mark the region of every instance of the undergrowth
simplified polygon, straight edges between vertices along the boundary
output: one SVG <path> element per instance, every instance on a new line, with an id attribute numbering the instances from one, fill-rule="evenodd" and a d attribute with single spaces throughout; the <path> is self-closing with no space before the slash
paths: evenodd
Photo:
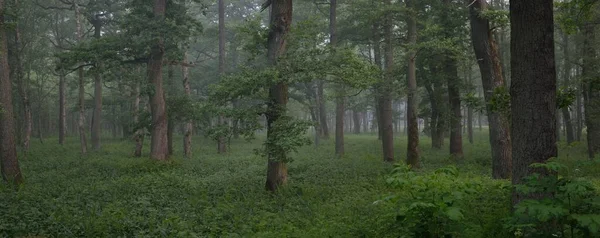
<path id="1" fill-rule="evenodd" d="M 229 154 L 217 155 L 213 140 L 194 138 L 193 159 L 182 159 L 181 145 L 177 143 L 172 162 L 164 163 L 150 161 L 147 157 L 147 144 L 144 158 L 132 158 L 132 142 L 118 139 L 104 139 L 102 151 L 80 156 L 76 138 L 71 138 L 65 146 L 58 146 L 55 140 L 49 139 L 42 144 L 36 141 L 26 158 L 21 158 L 22 169 L 27 182 L 16 192 L 0 184 L 0 237 L 199 237 L 412 237 L 416 228 L 426 226 L 408 218 L 425 208 L 430 216 L 438 216 L 442 219 L 434 224 L 442 231 L 458 237 L 507 237 L 502 219 L 510 215 L 509 181 L 493 181 L 490 177 L 489 147 L 485 133 L 478 133 L 474 146 L 465 142 L 465 160 L 458 162 L 449 160 L 446 150 L 432 151 L 428 137 L 421 140 L 423 168 L 412 175 L 423 186 L 431 186 L 437 190 L 427 190 L 412 183 L 398 184 L 388 183 L 394 167 L 381 161 L 381 149 L 375 135 L 348 135 L 346 141 L 346 156 L 336 160 L 333 155 L 333 140 L 324 140 L 318 148 L 313 145 L 302 147 L 289 165 L 289 185 L 275 194 L 264 191 L 266 160 L 254 154 L 253 149 L 260 147 L 261 141 L 248 142 L 233 140 Z M 569 157 L 560 160 L 573 170 L 576 176 L 584 177 L 597 186 L 600 169 L 584 163 L 585 149 L 582 145 L 561 148 L 561 156 L 568 151 Z M 416 202 L 418 191 L 434 199 L 431 204 L 447 207 L 432 212 L 423 204 L 413 209 L 398 205 L 398 201 Z M 398 137 L 395 142 L 397 160 L 405 159 L 406 137 Z M 450 165 L 454 166 L 450 172 L 438 172 Z M 395 202 L 376 202 L 388 199 L 394 194 Z M 449 192 L 450 196 L 436 200 L 440 194 Z M 461 209 L 449 212 L 448 208 L 456 207 Z M 430 191 L 441 191 L 436 196 Z M 458 229 L 456 224 L 466 225 Z"/>

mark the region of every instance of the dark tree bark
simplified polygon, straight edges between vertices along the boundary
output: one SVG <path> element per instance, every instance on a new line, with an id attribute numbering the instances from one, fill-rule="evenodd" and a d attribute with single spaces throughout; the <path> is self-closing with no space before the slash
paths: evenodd
<path id="1" fill-rule="evenodd" d="M 381 88 L 380 102 L 381 110 L 381 124 L 383 155 L 383 160 L 387 162 L 394 162 L 393 133 L 393 121 L 392 116 L 393 112 L 392 107 L 391 89 L 393 82 L 393 68 L 394 64 L 393 45 L 393 22 L 391 13 L 388 13 L 385 18 L 384 28 L 385 54 L 384 52 L 385 62 L 385 76 L 383 84 Z M 391 5 L 391 0 L 385 0 L 386 7 Z"/>
<path id="2" fill-rule="evenodd" d="M 407 164 L 414 168 L 420 168 L 419 136 L 419 131 L 416 111 L 417 107 L 416 98 L 418 97 L 417 93 L 416 70 L 416 66 L 415 62 L 416 58 L 416 49 L 410 49 L 407 56 L 408 64 L 407 83 L 408 87 L 407 102 L 407 120 L 408 132 L 407 155 Z M 408 29 L 407 36 L 409 44 L 414 45 L 417 43 L 416 21 L 415 17 L 416 11 L 414 4 L 414 0 L 406 0 L 406 8 L 408 9 L 410 16 L 408 16 L 406 21 Z"/>
<path id="3" fill-rule="evenodd" d="M 148 79 L 150 84 L 154 88 L 153 93 L 150 97 L 150 103 L 152 118 L 151 141 L 151 150 L 150 157 L 155 160 L 163 161 L 169 158 L 167 131 L 168 131 L 166 108 L 164 93 L 162 71 L 163 73 L 164 41 L 163 37 L 159 37 L 154 43 L 151 48 L 150 57 L 148 63 Z M 154 0 L 154 5 L 153 10 L 154 18 L 164 21 L 166 8 L 166 0 Z"/>
<path id="4" fill-rule="evenodd" d="M 102 80 L 101 72 L 102 68 L 101 63 L 98 59 L 96 62 L 96 72 L 94 72 L 94 106 L 91 135 L 92 150 L 100 150 L 101 145 L 101 141 L 100 139 L 102 131 L 102 85 L 103 87 Z M 92 21 L 94 28 L 94 37 L 100 40 L 102 24 L 100 20 L 96 19 Z"/>
<path id="5" fill-rule="evenodd" d="M 219 76 L 223 76 L 225 72 L 225 14 L 225 7 L 224 0 L 218 0 L 219 24 L 219 66 L 218 64 L 219 72 Z M 218 139 L 218 146 L 217 144 L 218 153 L 226 153 L 227 148 L 226 147 L 226 141 L 225 137 L 221 136 Z M 218 121 L 220 126 L 225 125 L 225 120 L 223 115 L 219 115 Z"/>
<path id="6" fill-rule="evenodd" d="M 271 65 L 276 65 L 279 57 L 285 53 L 287 44 L 287 36 L 289 32 L 292 20 L 293 5 L 292 0 L 271 0 L 270 25 L 270 30 L 268 38 L 268 60 Z M 278 128 L 273 126 L 278 120 L 282 120 L 285 113 L 288 100 L 288 85 L 283 82 L 280 82 L 275 85 L 271 86 L 269 90 L 269 101 L 266 115 L 267 121 L 267 139 L 272 139 L 279 133 L 283 133 L 277 131 Z M 275 144 L 268 144 L 266 149 L 268 152 L 268 165 L 267 172 L 266 189 L 270 191 L 275 191 L 280 187 L 286 184 L 288 176 L 287 170 L 286 159 L 287 155 L 285 149 L 279 147 Z"/>
<path id="7" fill-rule="evenodd" d="M 461 112 L 460 85 L 460 79 L 458 75 L 458 61 L 455 54 L 451 52 L 445 52 L 443 61 L 444 65 L 444 75 L 448 85 L 448 93 L 450 109 L 450 143 L 449 141 L 450 154 L 455 158 L 459 159 L 463 157 L 462 143 L 461 122 L 462 117 Z M 449 10 L 445 10 L 441 20 L 444 22 L 452 22 Z M 444 31 L 447 38 L 451 38 L 452 37 L 453 26 L 446 26 Z M 451 8 L 451 0 L 443 0 L 447 9 Z"/>
<path id="8" fill-rule="evenodd" d="M 20 170 L 15 141 L 15 125 L 13 116 L 12 87 L 10 76 L 10 72 L 7 51 L 8 53 L 7 32 L 4 15 L 0 13 L 0 109 L 3 111 L 0 114 L 0 168 L 3 180 L 14 185 L 19 185 L 24 181 Z M 4 0 L 0 0 L 0 12 L 4 13 L 5 9 Z"/>
<path id="9" fill-rule="evenodd" d="M 533 163 L 544 163 L 550 158 L 557 156 L 556 135 L 556 83 L 554 39 L 553 1 L 543 0 L 530 0 L 526 1 L 510 0 L 511 46 L 511 71 L 512 79 L 510 91 L 511 95 L 512 141 L 513 153 L 512 184 L 519 184 L 523 182 L 523 178 L 535 172 L 539 172 L 543 176 L 550 176 L 542 169 L 536 169 L 529 167 Z M 513 204 L 517 203 L 526 197 L 513 191 Z M 540 194 L 532 197 L 542 197 L 548 195 Z"/>
<path id="10" fill-rule="evenodd" d="M 597 67 L 598 61 L 595 44 L 596 44 L 596 39 L 595 24 L 587 24 L 584 28 L 583 32 L 584 36 L 584 46 L 582 72 L 584 91 L 583 95 L 585 111 L 585 124 L 587 128 L 588 155 L 590 159 L 595 159 L 596 154 L 600 152 L 600 81 L 597 77 L 598 73 Z"/>
<path id="11" fill-rule="evenodd" d="M 512 150 L 509 119 L 507 115 L 503 115 L 499 112 L 492 110 L 490 102 L 493 96 L 493 92 L 498 88 L 505 87 L 505 84 L 502 72 L 502 66 L 498 54 L 498 49 L 488 19 L 482 18 L 480 12 L 488 8 L 485 0 L 477 0 L 471 5 L 470 10 L 471 34 L 475 55 L 477 59 L 482 77 L 482 82 L 489 124 L 489 136 L 492 153 L 492 177 L 498 179 L 506 179 L 511 177 L 511 160 Z"/>

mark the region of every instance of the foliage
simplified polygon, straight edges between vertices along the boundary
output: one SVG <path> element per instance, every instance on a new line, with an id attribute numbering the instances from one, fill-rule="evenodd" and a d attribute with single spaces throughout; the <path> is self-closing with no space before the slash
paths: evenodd
<path id="1" fill-rule="evenodd" d="M 572 177 L 568 173 L 563 176 L 552 175 L 543 177 L 540 173 L 535 173 L 525 179 L 523 184 L 514 186 L 517 192 L 526 196 L 533 196 L 542 199 L 525 199 L 516 205 L 513 216 L 506 223 L 506 227 L 512 231 L 518 237 L 592 237 L 600 234 L 600 195 L 597 190 L 589 181 Z M 542 164 L 538 163 L 532 164 L 531 168 L 540 169 L 545 173 L 553 174 L 566 172 L 568 167 L 557 162 L 552 161 Z"/>
<path id="2" fill-rule="evenodd" d="M 420 174 L 403 164 L 397 164 L 394 169 L 391 176 L 387 179 L 388 184 L 400 192 L 387 197 L 383 200 L 396 204 L 398 210 L 396 221 L 414 237 L 443 237 L 463 234 L 472 228 L 465 218 L 465 210 L 471 209 L 468 197 L 475 197 L 486 190 L 482 181 L 460 179 L 458 169 L 453 166 L 439 168 L 432 173 Z M 499 188 L 505 190 L 505 186 Z"/>
<path id="3" fill-rule="evenodd" d="M 495 88 L 489 103 L 489 108 L 490 106 L 491 111 L 500 113 L 503 115 L 510 117 L 511 108 L 510 103 L 511 105 L 511 98 L 508 89 L 504 86 L 500 86 L 502 87 L 497 87 Z"/>
<path id="4" fill-rule="evenodd" d="M 575 101 L 577 97 L 577 91 L 575 88 L 569 87 L 563 87 L 565 86 L 561 87 L 557 90 L 557 108 L 561 109 L 570 107 Z"/>

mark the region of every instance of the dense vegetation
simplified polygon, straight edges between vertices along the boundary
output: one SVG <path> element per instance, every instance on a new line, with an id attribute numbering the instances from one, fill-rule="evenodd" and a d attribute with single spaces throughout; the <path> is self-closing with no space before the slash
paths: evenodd
<path id="1" fill-rule="evenodd" d="M 596 0 L 418 0 L 330 0 L 326 1 L 286 0 L 0 0 L 0 236 L 5 237 L 418 237 L 600 237 L 600 77 L 597 67 L 600 45 L 596 36 L 600 2 Z"/>

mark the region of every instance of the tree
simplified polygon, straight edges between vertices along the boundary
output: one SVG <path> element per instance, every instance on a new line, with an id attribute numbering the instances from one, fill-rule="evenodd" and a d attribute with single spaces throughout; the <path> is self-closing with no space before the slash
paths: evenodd
<path id="1" fill-rule="evenodd" d="M 553 157 L 557 156 L 556 135 L 556 79 L 554 45 L 554 32 L 553 1 L 543 0 L 532 0 L 526 1 L 510 0 L 511 42 L 511 70 L 512 80 L 510 89 L 511 99 L 511 123 L 513 153 L 512 184 L 521 184 L 524 178 L 534 173 L 549 176 L 545 171 L 529 167 L 534 163 L 542 163 Z M 513 204 L 517 203 L 525 197 L 521 194 L 513 192 Z"/>
<path id="2" fill-rule="evenodd" d="M 7 26 L 5 20 L 5 0 L 0 0 L 0 167 L 3 180 L 13 184 L 18 185 L 24 181 L 20 169 L 17 154 L 15 139 L 15 125 L 13 116 L 12 83 L 10 77 L 10 71 L 8 59 L 8 53 Z"/>
<path id="3" fill-rule="evenodd" d="M 225 7 L 224 0 L 218 0 L 219 30 L 219 75 L 222 76 L 225 72 L 225 14 Z M 225 153 L 226 149 L 225 136 L 219 136 L 218 141 L 218 153 Z M 225 122 L 223 115 L 218 115 L 219 125 L 223 125 Z"/>
<path id="4" fill-rule="evenodd" d="M 281 186 L 286 184 L 288 175 L 286 161 L 286 151 L 281 145 L 276 142 L 278 135 L 286 132 L 280 131 L 285 128 L 280 125 L 285 119 L 286 106 L 288 101 L 288 86 L 284 81 L 280 81 L 269 87 L 268 98 L 268 102 L 266 115 L 267 119 L 267 141 L 271 142 L 266 145 L 266 150 L 268 161 L 266 189 L 270 191 L 275 191 Z M 287 36 L 290 30 L 292 20 L 293 6 L 292 0 L 270 0 L 266 2 L 270 4 L 270 27 L 267 44 L 268 48 L 267 56 L 269 64 L 274 66 L 277 65 L 278 59 L 286 50 Z M 269 6 L 263 4 L 263 9 Z"/>
<path id="5" fill-rule="evenodd" d="M 471 35 L 472 43 L 479 67 L 483 86 L 489 125 L 490 142 L 492 154 L 492 177 L 504 179 L 510 178 L 511 172 L 511 161 L 512 151 L 509 118 L 505 111 L 497 110 L 493 108 L 492 101 L 496 93 L 501 92 L 506 87 L 502 72 L 502 66 L 499 57 L 498 46 L 495 41 L 489 20 L 482 15 L 487 9 L 488 5 L 485 0 L 477 0 L 470 5 L 470 15 Z"/>
<path id="6" fill-rule="evenodd" d="M 391 94 L 392 96 L 391 86 L 393 83 L 393 75 L 394 57 L 393 52 L 394 48 L 393 43 L 393 22 L 392 13 L 388 12 L 385 17 L 384 22 L 384 38 L 385 50 L 384 54 L 385 68 L 385 75 L 383 84 L 381 90 L 380 107 L 381 124 L 380 124 L 382 135 L 383 159 L 387 162 L 393 162 L 394 160 L 393 138 L 392 101 Z M 391 6 L 391 0 L 385 0 L 386 6 Z"/>
<path id="7" fill-rule="evenodd" d="M 407 83 L 408 87 L 407 102 L 408 136 L 407 151 L 407 164 L 414 168 L 420 168 L 419 153 L 419 133 L 417 117 L 417 104 L 416 100 L 417 96 L 416 67 L 416 51 L 415 47 L 417 40 L 415 9 L 413 0 L 406 0 L 406 7 L 409 14 L 406 21 L 408 29 L 407 36 L 410 49 L 407 55 L 408 66 Z"/>
<path id="8" fill-rule="evenodd" d="M 335 153 L 337 157 L 342 157 L 344 154 L 344 126 L 345 104 L 346 99 L 344 95 L 345 94 L 344 85 L 342 84 L 338 84 L 336 90 L 338 95 L 336 95 L 336 111 L 335 109 L 336 117 L 335 144 Z M 338 38 L 337 35 L 337 0 L 330 0 L 329 30 L 330 32 L 330 46 L 334 49 L 337 45 Z"/>
<path id="9" fill-rule="evenodd" d="M 162 71 L 163 73 L 163 60 L 165 48 L 164 42 L 162 34 L 158 33 L 151 48 L 148 63 L 148 79 L 153 88 L 153 91 L 150 97 L 150 102 L 152 118 L 151 141 L 151 151 L 150 158 L 157 160 L 167 160 L 169 156 L 168 145 L 167 130 L 166 105 L 164 95 Z M 154 20 L 158 23 L 164 22 L 166 9 L 166 0 L 154 0 L 153 10 Z"/>
<path id="10" fill-rule="evenodd" d="M 184 128 L 184 139 L 183 143 L 184 149 L 184 158 L 191 158 L 191 146 L 192 142 L 193 124 L 193 120 L 190 119 L 185 123 Z M 191 97 L 191 88 L 189 76 L 189 67 L 187 66 L 188 60 L 188 56 L 187 52 L 184 52 L 184 56 L 183 60 L 184 64 L 182 65 L 183 85 L 185 94 L 188 99 Z"/>
<path id="11" fill-rule="evenodd" d="M 443 64 L 444 76 L 447 82 L 449 103 L 450 105 L 450 141 L 449 146 L 451 155 L 456 158 L 463 158 L 463 153 L 462 149 L 461 110 L 460 85 L 460 79 L 458 75 L 458 62 L 457 55 L 450 50 L 446 50 L 443 57 Z M 448 39 L 452 38 L 456 27 L 451 24 L 452 21 L 450 13 L 453 7 L 450 0 L 443 0 L 444 10 L 441 17 L 441 20 L 444 27 L 444 37 Z"/>
<path id="12" fill-rule="evenodd" d="M 583 58 L 582 62 L 583 94 L 585 113 L 585 124 L 587 128 L 588 157 L 593 160 L 599 152 L 600 154 L 600 80 L 597 76 L 599 71 L 597 70 L 598 56 L 596 52 L 596 32 L 595 25 L 590 22 L 586 22 L 583 28 Z"/>
<path id="13" fill-rule="evenodd" d="M 80 141 L 80 149 L 82 154 L 87 153 L 87 139 L 85 131 L 85 83 L 84 76 L 83 67 L 79 67 L 77 71 L 78 75 L 78 100 L 79 116 L 78 125 Z M 77 0 L 73 0 L 73 7 L 75 10 L 76 27 L 77 39 L 80 43 L 83 39 L 83 29 L 80 8 Z"/>

